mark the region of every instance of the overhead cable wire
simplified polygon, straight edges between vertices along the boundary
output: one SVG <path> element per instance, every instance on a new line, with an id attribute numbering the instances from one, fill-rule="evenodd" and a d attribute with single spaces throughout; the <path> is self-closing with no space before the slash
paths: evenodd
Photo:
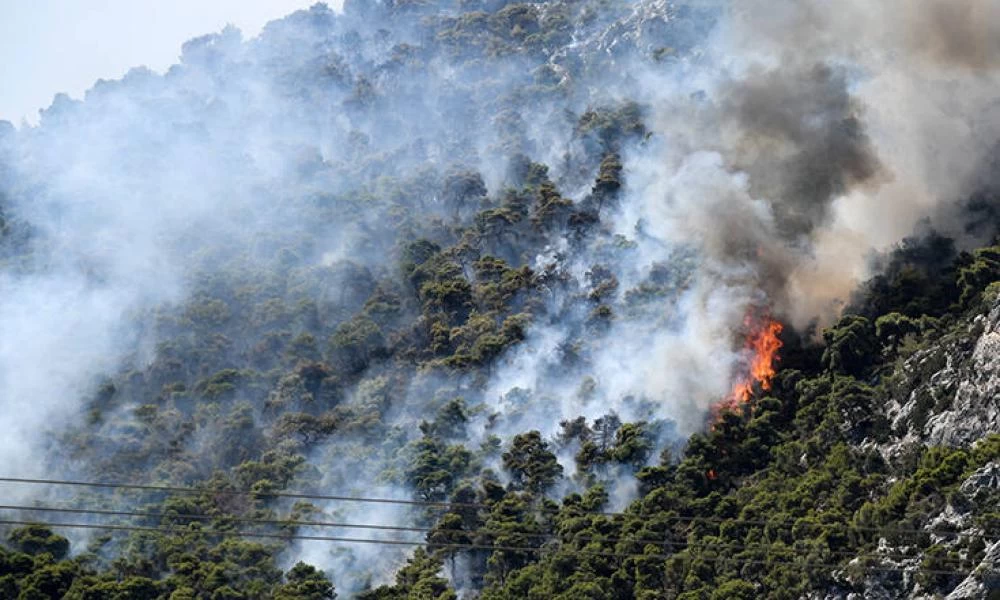
<path id="1" fill-rule="evenodd" d="M 250 496 L 260 498 L 281 498 L 415 506 L 446 509 L 456 508 L 465 509 L 493 510 L 492 504 L 463 502 L 431 501 L 293 492 L 262 492 L 250 490 L 238 490 L 109 482 L 92 482 L 76 480 L 66 480 L 0 477 L 0 483 L 16 483 L 38 485 L 72 486 L 111 489 L 126 489 L 143 491 L 234 496 Z M 664 518 L 677 522 L 718 524 L 727 523 L 739 523 L 767 527 L 824 526 L 831 525 L 821 521 L 822 515 L 795 518 L 793 522 L 783 524 L 761 519 L 706 517 L 674 515 Z M 959 535 L 952 529 L 938 528 L 920 529 L 893 527 L 872 527 L 841 523 L 849 531 L 877 533 L 885 535 L 902 534 L 926 535 L 930 534 L 947 535 Z M 597 511 L 578 511 L 585 515 L 612 517 L 643 516 L 637 513 Z M 554 514 L 565 511 L 572 512 L 573 508 L 559 508 L 533 507 L 533 511 Z M 993 532 L 970 536 L 992 539 Z M 820 521 L 815 523 L 802 523 L 803 518 Z"/>
<path id="2" fill-rule="evenodd" d="M 146 527 L 139 526 L 44 522 L 7 519 L 0 519 L 0 525 L 42 525 L 53 528 L 67 528 L 154 533 L 171 533 L 204 535 L 211 537 L 243 537 L 293 540 L 392 545 L 397 546 L 420 546 L 429 545 L 422 541 L 386 540 L 332 536 L 298 535 L 234 531 L 209 531 L 178 528 Z M 685 560 L 695 560 L 703 562 L 733 562 L 745 565 L 771 566 L 776 564 L 802 568 L 823 569 L 836 569 L 859 568 L 863 570 L 878 572 L 919 572 L 928 574 L 967 577 L 973 571 L 964 571 L 915 567 L 892 567 L 877 565 L 846 565 L 775 560 L 764 560 L 740 558 L 692 556 L 686 557 L 654 553 L 615 553 L 573 549 L 561 552 L 573 555 L 618 558 L 651 558 L 665 560 L 676 557 Z M 430 544 L 438 548 L 469 549 L 516 552 L 545 553 L 554 551 L 552 547 L 513 546 L 453 543 Z"/>
<path id="3" fill-rule="evenodd" d="M 309 521 L 202 515 L 186 515 L 174 513 L 98 509 L 71 507 L 0 505 L 0 510 L 128 517 L 135 518 L 184 519 L 201 522 L 218 520 L 224 523 L 239 523 L 251 525 L 261 525 L 353 529 L 414 533 L 458 535 L 473 537 L 514 535 L 524 538 L 557 541 L 562 544 L 586 542 L 596 542 L 615 545 L 622 543 L 635 545 L 664 547 L 681 546 L 686 549 L 738 551 L 751 551 L 757 548 L 739 544 L 694 544 L 674 542 L 668 538 L 654 540 L 641 538 L 588 536 L 574 536 L 566 541 L 557 533 L 529 532 L 480 528 L 471 529 L 438 528 L 417 526 L 385 525 L 320 521 Z M 876 554 L 838 550 L 828 550 L 827 554 L 846 558 L 903 559 L 914 558 L 904 554 Z M 422 543 L 430 546 L 438 546 L 438 542 L 426 540 Z M 944 558 L 944 562 L 955 562 L 961 559 Z M 283 536 L 296 534 L 279 534 Z M 227 530 L 211 530 L 223 532 Z M 179 528 L 186 532 L 190 530 Z"/>
<path id="4" fill-rule="evenodd" d="M 337 501 L 407 505 L 443 508 L 451 507 L 485 509 L 490 508 L 487 504 L 473 503 L 442 502 L 400 499 L 294 492 L 269 492 L 249 490 L 229 490 L 223 489 L 109 482 L 92 482 L 76 480 L 65 480 L 0 477 L 0 483 L 14 483 L 84 487 L 114 489 L 126 489 L 142 491 L 193 494 L 208 494 L 232 496 L 251 496 L 261 498 L 283 498 L 309 500 Z"/>

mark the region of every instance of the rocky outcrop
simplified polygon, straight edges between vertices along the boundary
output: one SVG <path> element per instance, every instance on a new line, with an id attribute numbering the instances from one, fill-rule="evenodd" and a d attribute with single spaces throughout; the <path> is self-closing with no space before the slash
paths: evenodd
<path id="1" fill-rule="evenodd" d="M 983 324 L 983 317 L 979 317 L 974 324 L 984 326 L 985 330 L 978 339 L 970 360 L 961 371 L 950 408 L 930 417 L 925 427 L 925 439 L 927 444 L 953 446 L 968 445 L 990 433 L 1000 431 L 1000 306 L 995 306 Z"/>
<path id="2" fill-rule="evenodd" d="M 946 600 L 979 600 L 992 597 L 990 594 L 1000 590 L 1000 541 L 993 543 L 987 550 L 984 558 L 977 569 L 957 586 L 946 598 Z"/>
<path id="3" fill-rule="evenodd" d="M 869 438 L 862 445 L 878 450 L 889 463 L 904 459 L 915 446 L 969 447 L 990 434 L 1000 432 L 1000 304 L 999 300 L 987 314 L 980 314 L 965 327 L 955 328 L 902 362 L 889 382 L 890 395 L 885 406 L 885 415 L 891 424 L 891 432 L 877 442 Z M 947 600 L 983 599 L 1000 592 L 1000 540 L 982 529 L 975 515 L 1000 503 L 1000 463 L 993 461 L 976 470 L 962 482 L 955 497 L 950 499 L 937 514 L 926 515 L 923 528 L 934 544 L 964 556 L 961 540 L 978 539 L 986 546 L 976 567 L 957 571 L 945 586 Z M 878 562 L 885 570 L 851 574 L 850 566 L 835 577 L 839 583 L 823 593 L 811 596 L 817 600 L 857 600 L 873 598 L 907 598 L 911 600 L 929 600 L 941 597 L 941 588 L 930 590 L 922 588 L 917 577 L 923 558 L 920 554 L 900 561 L 897 557 L 909 554 L 906 547 L 893 546 L 883 539 L 878 551 L 886 557 Z"/>
<path id="4" fill-rule="evenodd" d="M 1000 492 L 1000 465 L 995 462 L 991 462 L 976 471 L 961 485 L 960 490 L 963 495 L 975 501 L 984 498 L 992 493 Z"/>
<path id="5" fill-rule="evenodd" d="M 979 315 L 964 329 L 952 332 L 930 346 L 917 352 L 903 363 L 896 373 L 898 389 L 905 391 L 905 396 L 888 398 L 885 412 L 892 425 L 890 440 L 877 447 L 890 462 L 914 445 L 968 446 L 992 432 L 1000 432 L 1000 302 L 986 315 Z"/>
<path id="6" fill-rule="evenodd" d="M 667 0 L 640 0 L 634 3 L 625 14 L 613 20 L 581 26 L 574 31 L 573 43 L 555 52 L 551 62 L 558 63 L 566 59 L 567 55 L 612 58 L 641 56 L 657 60 L 688 53 L 702 40 L 713 19 L 710 9 L 687 6 L 679 6 Z"/>

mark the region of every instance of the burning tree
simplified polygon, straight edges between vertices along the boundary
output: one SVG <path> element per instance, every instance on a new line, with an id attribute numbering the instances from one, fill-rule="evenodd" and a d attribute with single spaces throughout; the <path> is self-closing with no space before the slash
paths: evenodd
<path id="1" fill-rule="evenodd" d="M 757 388 L 766 391 L 771 389 L 771 382 L 776 373 L 776 364 L 780 359 L 778 352 L 783 344 L 780 338 L 783 328 L 783 324 L 766 314 L 756 318 L 751 312 L 744 321 L 747 332 L 745 343 L 745 351 L 748 357 L 745 372 L 739 376 L 730 393 L 716 408 L 715 415 L 727 409 L 733 410 L 748 402 Z"/>

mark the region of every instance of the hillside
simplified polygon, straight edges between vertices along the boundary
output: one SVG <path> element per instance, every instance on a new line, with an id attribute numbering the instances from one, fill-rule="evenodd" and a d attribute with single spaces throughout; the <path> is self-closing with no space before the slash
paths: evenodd
<path id="1" fill-rule="evenodd" d="M 870 15 L 865 2 L 763 2 L 347 0 L 339 13 L 321 4 L 271 23 L 253 40 L 231 28 L 184 43 L 179 63 L 161 75 L 138 67 L 118 81 L 98 81 L 81 101 L 58 95 L 35 127 L 0 123 L 0 403 L 3 410 L 0 598 L 421 599 L 807 599 L 1000 597 L 1000 264 L 997 180 L 999 27 L 937 0 L 918 6 L 895 0 Z"/>

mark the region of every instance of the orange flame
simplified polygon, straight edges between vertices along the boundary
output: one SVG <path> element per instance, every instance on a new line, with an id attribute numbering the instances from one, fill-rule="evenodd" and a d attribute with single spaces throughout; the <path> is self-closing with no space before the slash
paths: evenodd
<path id="1" fill-rule="evenodd" d="M 782 324 L 768 316 L 758 320 L 748 316 L 746 321 L 749 331 L 746 342 L 746 348 L 750 355 L 750 360 L 747 373 L 736 382 L 731 392 L 720 408 L 734 408 L 748 401 L 753 393 L 755 384 L 765 391 L 771 389 L 771 382 L 776 373 L 776 364 L 779 360 L 778 352 L 783 344 L 779 337 L 783 329 Z"/>

